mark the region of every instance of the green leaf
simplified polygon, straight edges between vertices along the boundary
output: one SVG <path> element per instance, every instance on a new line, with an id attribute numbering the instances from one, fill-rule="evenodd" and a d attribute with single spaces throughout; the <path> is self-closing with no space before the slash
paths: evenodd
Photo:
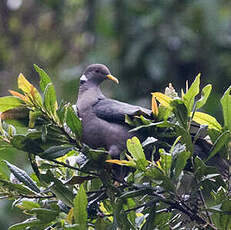
<path id="1" fill-rule="evenodd" d="M 12 183 L 9 181 L 2 179 L 0 179 L 0 184 L 2 187 L 6 187 L 10 190 L 15 191 L 13 192 L 18 192 L 20 194 L 31 195 L 35 195 L 35 193 L 33 191 L 21 184 L 16 184 Z"/>
<path id="2" fill-rule="evenodd" d="M 222 130 L 222 128 L 218 121 L 212 116 L 208 114 L 201 112 L 195 112 L 193 117 L 193 121 L 197 122 L 199 124 L 203 125 L 207 125 L 209 129 L 214 129 L 220 131 Z"/>
<path id="3" fill-rule="evenodd" d="M 39 220 L 35 219 L 29 219 L 25 221 L 24 222 L 15 224 L 9 227 L 8 230 L 24 230 L 30 228 L 28 229 L 40 230 L 38 229 L 44 229 L 43 226 L 44 228 L 44 224 Z"/>
<path id="4" fill-rule="evenodd" d="M 145 172 L 145 176 L 149 177 L 151 179 L 158 184 L 168 191 L 174 191 L 175 189 L 175 188 L 174 184 L 170 181 L 169 177 L 164 174 L 163 170 L 162 170 L 156 166 L 148 168 Z"/>
<path id="5" fill-rule="evenodd" d="M 17 179 L 28 187 L 32 190 L 38 193 L 40 193 L 40 191 L 36 184 L 35 183 L 24 170 L 21 169 L 12 164 L 8 163 L 10 162 L 5 161 L 10 170 Z"/>
<path id="6" fill-rule="evenodd" d="M 28 200 L 24 200 L 20 203 L 22 204 L 16 205 L 20 208 L 24 208 L 22 209 L 30 210 L 36 208 L 40 208 L 40 205 L 38 203 Z"/>
<path id="7" fill-rule="evenodd" d="M 27 212 L 34 215 L 36 215 L 37 219 L 40 219 L 42 223 L 49 223 L 55 219 L 58 215 L 58 212 L 56 211 L 44 208 L 34 208 Z"/>
<path id="8" fill-rule="evenodd" d="M 200 94 L 202 94 L 200 99 L 198 100 L 196 105 L 197 109 L 201 108 L 206 103 L 208 98 L 210 94 L 212 89 L 212 85 L 210 84 L 206 85 L 202 90 L 202 93 Z"/>
<path id="9" fill-rule="evenodd" d="M 54 86 L 52 83 L 49 83 L 46 87 L 44 93 L 44 105 L 46 109 L 49 114 L 53 115 L 55 114 L 57 109 L 57 105 L 56 94 Z"/>
<path id="10" fill-rule="evenodd" d="M 73 202 L 74 196 L 73 194 L 61 181 L 54 177 L 50 170 L 48 170 L 46 174 L 42 174 L 40 175 L 42 180 L 49 184 L 53 182 L 53 184 L 50 188 L 51 191 L 56 195 L 57 199 L 58 199 L 64 202 L 67 206 L 71 207 L 73 206 Z"/>
<path id="11" fill-rule="evenodd" d="M 85 191 L 83 185 L 81 185 L 79 189 L 77 194 L 74 199 L 74 215 L 75 223 L 79 225 L 78 229 L 80 230 L 84 230 L 87 229 L 87 216 L 88 218 L 87 209 L 87 204 L 88 204 L 86 192 Z"/>
<path id="12" fill-rule="evenodd" d="M 220 149 L 221 151 L 221 148 L 228 144 L 228 143 L 230 139 L 230 134 L 231 134 L 229 130 L 228 130 L 224 132 L 217 138 L 217 140 L 215 142 L 211 152 L 210 152 L 209 156 L 206 161 L 207 161 L 216 155 L 219 151 Z"/>
<path id="13" fill-rule="evenodd" d="M 171 175 L 173 175 L 175 179 L 178 179 L 183 169 L 185 168 L 187 161 L 191 155 L 190 152 L 185 150 L 185 146 L 180 145 L 182 144 L 177 144 L 174 149 L 173 156 L 173 161 L 171 169 Z"/>
<path id="14" fill-rule="evenodd" d="M 145 169 L 148 164 L 148 163 L 145 156 L 142 146 L 138 138 L 136 137 L 132 137 L 132 138 L 127 140 L 127 148 L 130 153 L 135 160 L 138 168 L 142 170 L 146 170 Z"/>
<path id="15" fill-rule="evenodd" d="M 178 99 L 176 99 L 171 102 L 171 107 L 172 105 L 173 110 L 172 110 L 175 115 L 177 120 L 181 126 L 185 129 L 187 129 L 188 123 L 188 112 L 186 107 L 182 100 Z"/>
<path id="16" fill-rule="evenodd" d="M 17 107 L 22 106 L 24 104 L 22 100 L 16 97 L 12 96 L 7 96 L 3 97 L 0 97 L 0 112 L 4 112 L 8 110 L 13 109 Z"/>
<path id="17" fill-rule="evenodd" d="M 50 78 L 46 72 L 35 64 L 34 63 L 34 68 L 39 75 L 40 77 L 40 87 L 43 93 L 44 92 L 46 87 L 50 82 L 51 84 L 51 80 Z"/>
<path id="18" fill-rule="evenodd" d="M 199 91 L 200 79 L 200 75 L 199 73 L 196 77 L 196 78 L 186 93 L 183 97 L 183 101 L 188 110 L 188 116 L 192 110 L 194 103 L 195 96 L 198 95 Z"/>
<path id="19" fill-rule="evenodd" d="M 42 153 L 41 157 L 45 159 L 49 159 L 47 160 L 53 159 L 64 156 L 66 154 L 73 150 L 73 146 L 52 146 Z"/>
<path id="20" fill-rule="evenodd" d="M 231 132 L 231 118 L 230 120 L 231 114 L 231 94 L 230 96 L 231 90 L 231 85 L 226 91 L 221 99 L 221 101 L 223 112 L 224 122 L 224 126 L 230 130 Z"/>
<path id="21" fill-rule="evenodd" d="M 80 139 L 82 134 L 82 125 L 80 120 L 74 110 L 70 105 L 67 110 L 66 117 L 66 122 L 68 126 L 74 134 L 75 134 L 76 138 Z"/>
<path id="22" fill-rule="evenodd" d="M 28 136 L 20 135 L 15 135 L 11 140 L 11 145 L 18 149 L 19 149 L 23 151 L 35 154 L 35 153 L 39 153 L 43 152 L 43 150 L 40 145 L 39 139 L 36 139 L 30 138 L 30 134 L 26 135 Z"/>
<path id="23" fill-rule="evenodd" d="M 166 152 L 162 149 L 158 152 L 160 152 L 160 160 L 161 168 L 164 170 L 165 174 L 169 176 L 169 173 L 172 161 L 172 155 Z"/>

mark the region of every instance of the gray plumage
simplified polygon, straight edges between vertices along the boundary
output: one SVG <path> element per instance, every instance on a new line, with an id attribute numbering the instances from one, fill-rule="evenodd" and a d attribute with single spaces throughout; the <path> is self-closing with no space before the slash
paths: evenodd
<path id="1" fill-rule="evenodd" d="M 113 78 L 109 70 L 106 66 L 99 64 L 94 64 L 87 67 L 80 79 L 80 84 L 77 105 L 78 114 L 82 121 L 83 132 L 82 141 L 93 148 L 103 147 L 114 157 L 118 157 L 122 151 L 126 149 L 126 143 L 127 139 L 135 135 L 135 133 L 129 133 L 129 126 L 125 122 L 125 116 L 126 114 L 130 116 L 141 115 L 151 116 L 151 110 L 110 99 L 106 98 L 102 93 L 100 89 L 100 84 L 108 78 L 118 83 L 118 79 Z"/>

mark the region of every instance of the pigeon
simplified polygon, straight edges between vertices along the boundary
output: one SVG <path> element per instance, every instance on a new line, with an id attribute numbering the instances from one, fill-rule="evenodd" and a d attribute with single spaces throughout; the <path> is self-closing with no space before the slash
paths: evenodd
<path id="1" fill-rule="evenodd" d="M 119 83 L 118 79 L 112 76 L 108 68 L 102 64 L 92 64 L 87 67 L 80 79 L 80 83 L 77 102 L 77 112 L 82 121 L 82 141 L 90 147 L 95 148 L 103 147 L 112 157 L 119 159 L 121 154 L 126 148 L 126 141 L 133 136 L 137 136 L 142 139 L 142 136 L 135 132 L 129 132 L 129 125 L 125 121 L 125 115 L 132 116 L 130 117 L 142 115 L 147 117 L 151 117 L 153 111 L 142 107 L 129 104 L 108 98 L 104 96 L 100 88 L 100 84 L 105 80 L 109 79 L 118 84 Z"/>
<path id="2" fill-rule="evenodd" d="M 76 106 L 78 116 L 82 119 L 82 142 L 95 149 L 101 147 L 108 151 L 112 158 L 120 159 L 121 154 L 126 148 L 126 141 L 136 135 L 142 143 L 149 137 L 139 130 L 135 132 L 130 132 L 131 127 L 125 122 L 125 116 L 133 117 L 142 115 L 148 118 L 152 118 L 152 111 L 142 107 L 129 104 L 108 98 L 104 96 L 100 88 L 100 84 L 105 80 L 109 79 L 118 84 L 119 83 L 118 79 L 112 76 L 108 68 L 102 64 L 92 64 L 87 67 L 80 78 L 80 84 Z M 202 159 L 206 159 L 212 147 L 212 145 L 203 138 L 199 136 L 194 147 L 194 156 L 199 155 Z M 222 174 L 226 174 L 228 166 L 227 162 L 219 156 L 215 156 L 210 160 L 209 164 L 217 167 Z M 145 151 L 146 158 L 150 160 L 153 149 L 150 145 Z M 120 173 L 122 179 L 128 172 L 122 170 Z M 159 158 L 158 154 L 153 158 Z M 117 168 L 116 173 L 120 171 Z M 200 126 L 195 129 L 198 130 Z"/>

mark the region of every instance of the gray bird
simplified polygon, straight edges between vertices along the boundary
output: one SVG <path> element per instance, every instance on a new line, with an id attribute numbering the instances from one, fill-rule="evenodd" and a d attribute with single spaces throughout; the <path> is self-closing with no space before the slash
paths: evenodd
<path id="1" fill-rule="evenodd" d="M 125 122 L 125 116 L 126 114 L 130 116 L 141 115 L 151 116 L 151 110 L 110 99 L 104 96 L 101 91 L 100 85 L 104 80 L 109 79 L 118 84 L 119 83 L 118 79 L 112 76 L 109 70 L 105 65 L 99 64 L 92 64 L 87 67 L 80 79 L 80 84 L 77 103 L 78 116 L 82 119 L 82 126 L 83 130 L 82 137 L 82 141 L 92 148 L 104 147 L 113 158 L 119 158 L 121 152 L 126 149 L 126 143 L 127 139 L 138 134 L 129 132 L 129 126 Z"/>

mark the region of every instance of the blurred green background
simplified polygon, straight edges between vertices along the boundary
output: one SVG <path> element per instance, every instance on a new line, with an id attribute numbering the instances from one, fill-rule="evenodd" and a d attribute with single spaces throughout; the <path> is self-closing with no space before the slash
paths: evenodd
<path id="1" fill-rule="evenodd" d="M 16 82 L 17 76 L 21 71 L 33 84 L 38 85 L 38 77 L 33 69 L 34 62 L 49 73 L 56 87 L 59 99 L 75 103 L 77 96 L 77 83 L 82 71 L 88 64 L 97 63 L 103 63 L 110 67 L 112 74 L 121 80 L 119 86 L 107 82 L 103 85 L 105 94 L 119 100 L 150 107 L 151 91 L 163 91 L 170 81 L 178 91 L 184 86 L 187 79 L 191 83 L 193 78 L 200 72 L 202 73 L 202 85 L 209 83 L 213 84 L 212 96 L 205 107 L 206 111 L 220 119 L 221 115 L 221 108 L 219 104 L 219 100 L 223 92 L 229 87 L 231 80 L 231 0 L 225 0 L 76 0 L 0 0 L 0 96 L 8 95 L 7 89 L 16 89 Z M 6 229 L 10 222 L 17 222 L 17 213 L 10 217 L 12 210 L 9 203 L 1 202 L 0 223 L 2 229 Z M 18 154 L 13 152 L 11 156 L 3 156 L 21 165 L 25 157 L 20 157 L 20 163 Z"/>

